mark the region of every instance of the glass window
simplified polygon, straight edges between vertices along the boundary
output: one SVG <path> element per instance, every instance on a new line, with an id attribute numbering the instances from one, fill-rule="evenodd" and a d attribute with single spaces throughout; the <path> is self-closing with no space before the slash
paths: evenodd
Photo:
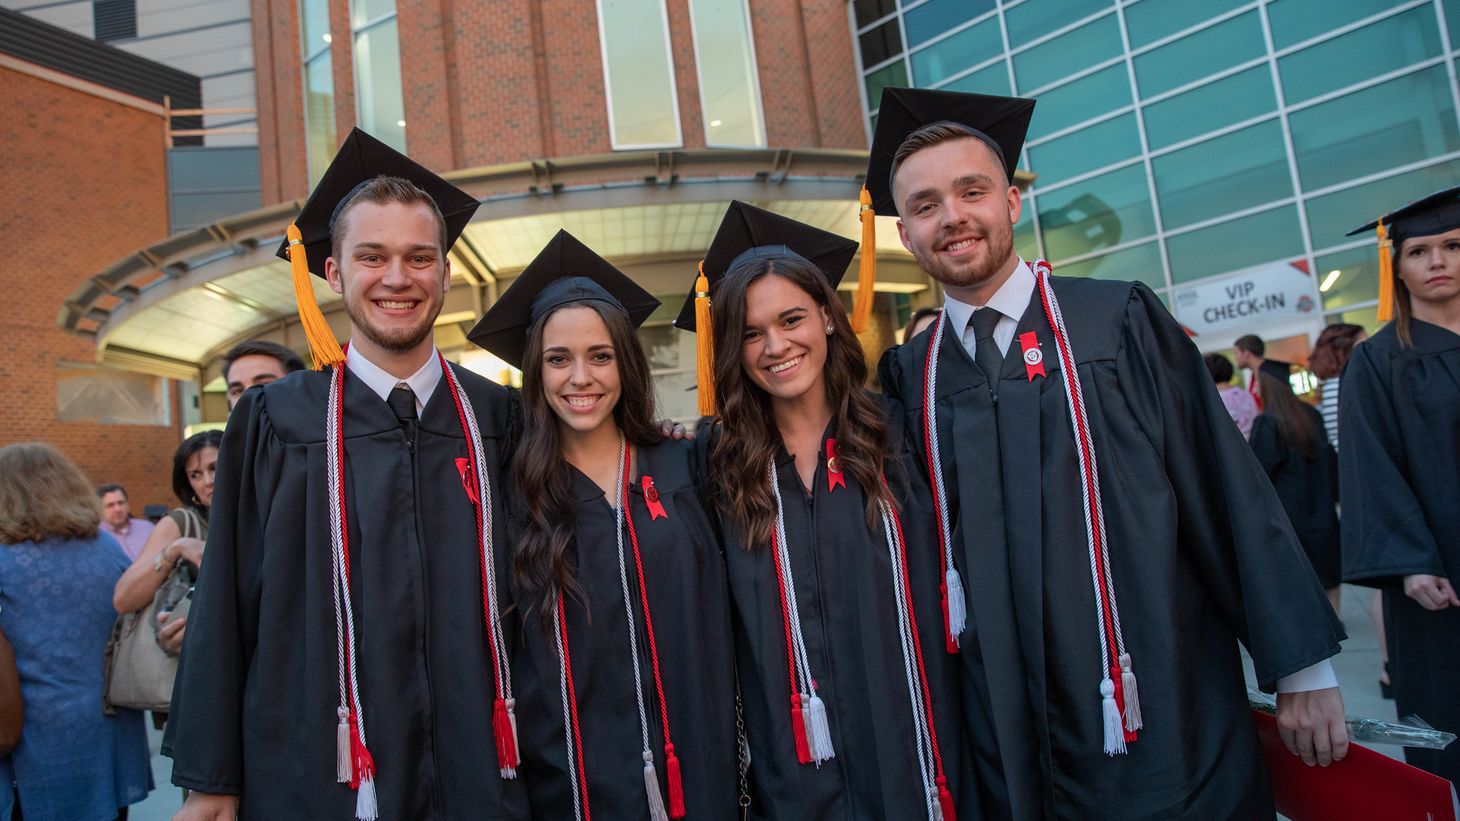
<path id="1" fill-rule="evenodd" d="M 1165 279 L 1158 244 L 1153 242 L 1118 251 L 1101 256 L 1059 266 L 1054 269 L 1054 273 L 1061 276 L 1127 280 L 1143 282 L 1153 288 L 1165 288 Z"/>
<path id="2" fill-rule="evenodd" d="M 1370 245 L 1316 258 L 1316 268 L 1322 300 L 1326 311 L 1376 299 L 1378 283 L 1378 262 L 1376 245 Z"/>
<path id="3" fill-rule="evenodd" d="M 1290 126 L 1302 184 L 1305 189 L 1316 189 L 1460 149 L 1460 136 L 1446 66 L 1439 65 L 1290 114 Z"/>
<path id="4" fill-rule="evenodd" d="M 1129 76 L 1125 63 L 1120 63 L 1052 90 L 1042 92 L 1031 122 L 1028 139 L 1033 140 L 1129 104 L 1131 100 Z"/>
<path id="5" fill-rule="evenodd" d="M 171 398 L 167 379 L 96 366 L 62 362 L 56 366 L 56 420 L 63 422 L 83 422 L 99 424 L 166 426 L 171 424 Z"/>
<path id="6" fill-rule="evenodd" d="M 1152 164 L 1164 227 L 1171 229 L 1290 196 L 1293 192 L 1280 123 L 1274 120 L 1154 158 Z"/>
<path id="7" fill-rule="evenodd" d="M 1188 28 L 1246 3 L 1251 0 L 1203 0 L 1199 3 L 1188 0 L 1144 0 L 1126 7 L 1124 14 L 1131 48 L 1136 49 Z"/>
<path id="8" fill-rule="evenodd" d="M 914 80 L 920 87 L 928 87 L 954 74 L 1002 53 L 1002 39 L 997 18 L 992 18 L 955 34 L 911 55 Z"/>
<path id="9" fill-rule="evenodd" d="M 880 107 L 883 87 L 908 87 L 907 73 L 905 61 L 898 60 L 867 75 L 865 79 L 867 98 L 869 106 Z"/>
<path id="10" fill-rule="evenodd" d="M 869 66 L 879 64 L 902 51 L 898 18 L 894 17 L 883 24 L 860 35 L 859 40 L 863 66 Z"/>
<path id="11" fill-rule="evenodd" d="M 681 142 L 675 86 L 669 44 L 665 5 L 657 0 L 598 0 L 601 45 L 605 72 L 612 147 L 617 149 L 679 146 Z"/>
<path id="12" fill-rule="evenodd" d="M 1267 11 L 1275 49 L 1282 49 L 1326 32 L 1387 9 L 1397 4 L 1392 0 L 1270 0 Z"/>
<path id="13" fill-rule="evenodd" d="M 331 53 L 331 35 L 329 31 L 327 0 L 301 0 L 301 54 L 303 62 L 304 114 L 307 165 L 311 187 L 321 178 L 335 152 L 337 145 Z"/>
<path id="14" fill-rule="evenodd" d="M 907 40 L 910 48 L 951 30 L 966 21 L 992 10 L 995 5 L 994 0 L 930 0 L 906 12 L 903 16 Z"/>
<path id="15" fill-rule="evenodd" d="M 691 0 L 690 5 L 701 100 L 706 131 L 706 145 L 712 147 L 762 147 L 767 145 L 750 20 L 745 0 Z"/>
<path id="16" fill-rule="evenodd" d="M 1015 48 L 1099 11 L 1112 8 L 1112 0 L 1026 0 L 1018 5 L 1007 9 L 1004 16 L 1008 30 L 1011 48 Z"/>
<path id="17" fill-rule="evenodd" d="M 1025 201 L 1020 220 L 1014 225 L 1013 236 L 1016 251 L 1024 260 L 1031 260 L 1041 258 L 1041 254 L 1034 226 L 1033 219 L 1034 210 L 1032 202 Z"/>
<path id="18" fill-rule="evenodd" d="M 1451 49 L 1460 48 L 1460 0 L 1443 0 L 1442 7 L 1446 21 Z"/>
<path id="19" fill-rule="evenodd" d="M 1322 94 L 1392 71 L 1439 54 L 1441 46 L 1433 8 L 1422 6 L 1286 56 L 1278 60 L 1286 102 L 1292 105 Z"/>
<path id="20" fill-rule="evenodd" d="M 1153 234 L 1155 226 L 1144 165 L 1137 164 L 1038 196 L 1040 223 L 1046 254 L 1054 261 L 1086 254 Z"/>
<path id="21" fill-rule="evenodd" d="M 1326 316 L 1325 320 L 1328 324 L 1341 323 L 1355 324 L 1364 328 L 1371 335 L 1381 328 L 1384 323 L 1380 323 L 1377 319 L 1377 307 L 1369 307 Z"/>
<path id="22" fill-rule="evenodd" d="M 1035 185 L 1052 185 L 1062 180 L 1112 164 L 1139 154 L 1140 144 L 1133 114 L 1126 114 L 1028 149 L 1030 168 L 1039 175 Z"/>
<path id="23" fill-rule="evenodd" d="M 1014 56 L 1014 68 L 1021 93 L 1042 87 L 1069 75 L 1122 53 L 1122 48 L 1117 18 L 1112 14 Z"/>
<path id="24" fill-rule="evenodd" d="M 372 22 L 388 16 L 393 16 L 396 12 L 395 0 L 351 0 L 351 26 L 355 29 L 361 28 Z"/>
<path id="25" fill-rule="evenodd" d="M 306 59 L 318 51 L 330 46 L 331 40 L 328 15 L 329 7 L 327 0 L 300 0 L 302 54 Z"/>
<path id="26" fill-rule="evenodd" d="M 1348 231 L 1400 206 L 1433 192 L 1460 183 L 1460 160 L 1452 160 L 1307 200 L 1306 211 L 1314 249 L 1321 249 L 1350 240 L 1345 235 Z"/>
<path id="27" fill-rule="evenodd" d="M 942 90 L 1006 96 L 1011 94 L 1007 62 L 1001 61 L 990 66 L 965 76 L 947 84 Z"/>
<path id="28" fill-rule="evenodd" d="M 1149 148 L 1155 150 L 1276 110 L 1276 102 L 1269 65 L 1263 64 L 1209 84 L 1147 106 L 1143 113 Z"/>
<path id="29" fill-rule="evenodd" d="M 1136 75 L 1142 97 L 1150 97 L 1194 81 L 1199 78 L 1267 54 L 1258 13 L 1253 11 L 1190 35 L 1134 58 Z"/>
<path id="30" fill-rule="evenodd" d="M 1303 253 L 1303 243 L 1295 206 L 1289 205 L 1172 237 L 1167 240 L 1168 259 L 1174 283 L 1181 283 L 1242 269 L 1267 262 L 1299 258 Z"/>
<path id="31" fill-rule="evenodd" d="M 861 28 L 891 13 L 895 7 L 895 0 L 853 0 L 853 4 L 857 27 Z"/>
<path id="32" fill-rule="evenodd" d="M 402 153 L 406 153 L 406 138 L 397 21 L 392 17 L 355 35 L 353 55 L 355 64 L 358 125 L 373 136 Z"/>

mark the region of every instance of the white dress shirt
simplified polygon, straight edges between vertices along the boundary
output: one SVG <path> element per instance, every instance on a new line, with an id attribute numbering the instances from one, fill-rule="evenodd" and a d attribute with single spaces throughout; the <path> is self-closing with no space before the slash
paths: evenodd
<path id="1" fill-rule="evenodd" d="M 1021 257 L 1013 273 L 983 306 L 970 305 L 945 294 L 945 311 L 950 330 L 957 333 L 970 357 L 976 359 L 976 344 L 970 320 L 977 309 L 994 308 L 1002 315 L 994 329 L 994 340 L 1002 354 L 1006 354 L 1015 336 L 1018 324 L 1034 295 L 1037 283 L 1032 271 Z M 1292 693 L 1336 687 L 1337 681 L 1330 661 L 1325 659 L 1309 667 L 1279 679 L 1276 686 L 1279 693 Z"/>
<path id="2" fill-rule="evenodd" d="M 418 415 L 423 411 L 425 403 L 432 395 L 443 374 L 437 351 L 433 348 L 432 353 L 423 366 L 410 376 L 403 380 L 393 376 L 368 359 L 352 345 L 348 347 L 346 354 L 346 367 L 386 402 L 391 390 L 404 381 L 415 394 Z"/>

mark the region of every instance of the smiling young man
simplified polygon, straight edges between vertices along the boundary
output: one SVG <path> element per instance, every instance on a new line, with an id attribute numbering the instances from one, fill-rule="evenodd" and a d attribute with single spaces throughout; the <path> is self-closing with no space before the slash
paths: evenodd
<path id="1" fill-rule="evenodd" d="M 1197 350 L 1150 289 L 1139 283 L 1046 277 L 1046 265 L 1026 263 L 1014 251 L 1012 228 L 1023 206 L 1012 177 L 1034 101 L 888 88 L 882 99 L 867 185 L 878 213 L 898 213 L 901 241 L 945 291 L 944 313 L 934 328 L 884 358 L 881 385 L 901 397 L 967 598 L 952 603 L 949 632 L 963 661 L 965 716 L 989 813 L 995 817 L 1272 817 L 1272 799 L 1245 692 L 1238 642 L 1246 644 L 1263 687 L 1276 686 L 1284 740 L 1309 763 L 1329 763 L 1347 751 L 1342 705 L 1328 661 L 1343 634 L 1268 481 L 1226 413 Z"/>
<path id="2" fill-rule="evenodd" d="M 496 573 L 505 568 L 500 509 L 509 395 L 503 389 L 444 361 L 431 333 L 451 282 L 447 251 L 477 206 L 476 200 L 359 131 L 352 133 L 297 219 L 310 268 L 342 296 L 351 336 L 342 365 L 294 375 L 243 393 L 224 437 L 207 554 L 190 618 L 164 751 L 174 758 L 173 782 L 193 791 L 177 820 L 244 818 L 516 819 L 527 817 L 526 793 L 515 779 L 516 746 Z"/>

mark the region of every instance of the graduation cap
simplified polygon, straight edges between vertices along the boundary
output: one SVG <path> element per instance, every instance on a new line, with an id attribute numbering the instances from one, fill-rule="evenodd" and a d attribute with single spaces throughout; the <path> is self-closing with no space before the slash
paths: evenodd
<path id="1" fill-rule="evenodd" d="M 1460 185 L 1433 193 L 1378 218 L 1349 232 L 1348 237 L 1372 230 L 1377 232 L 1379 253 L 1379 300 L 1377 308 L 1377 320 L 1386 321 L 1392 319 L 1394 275 L 1392 267 L 1392 248 L 1409 238 L 1435 235 L 1460 228 Z"/>
<path id="2" fill-rule="evenodd" d="M 713 380 L 713 340 L 710 309 L 710 293 L 713 286 L 742 261 L 754 257 L 800 256 L 819 269 L 833 288 L 840 283 L 857 249 L 857 243 L 839 235 L 739 201 L 732 201 L 699 267 L 695 284 L 674 323 L 676 328 L 697 333 L 697 380 L 699 413 L 712 416 L 716 410 Z"/>
<path id="3" fill-rule="evenodd" d="M 433 198 L 445 221 L 448 247 L 456 241 L 480 204 L 476 199 L 409 158 L 356 127 L 348 135 L 293 223 L 289 227 L 276 255 L 291 262 L 299 313 L 316 367 L 343 362 L 344 356 L 315 301 L 308 274 L 325 277 L 325 262 L 332 252 L 331 234 L 343 205 L 364 185 L 380 176 L 399 177 L 412 183 Z"/>
<path id="4" fill-rule="evenodd" d="M 640 326 L 661 303 L 632 280 L 565 230 L 559 230 L 469 333 L 467 339 L 522 370 L 528 329 L 544 315 L 566 304 L 587 300 L 605 303 L 626 315 L 635 327 Z"/>
<path id="5" fill-rule="evenodd" d="M 1034 99 L 890 87 L 883 89 L 864 187 L 861 193 L 862 252 L 859 284 L 852 316 L 853 329 L 860 333 L 864 329 L 870 313 L 875 281 L 875 214 L 893 215 L 897 213 L 893 198 L 891 181 L 893 162 L 899 148 L 913 132 L 937 122 L 950 122 L 965 126 L 1000 158 L 1008 180 L 1012 181 L 1035 104 Z"/>
<path id="6" fill-rule="evenodd" d="M 1292 365 L 1289 363 L 1271 359 L 1264 359 L 1259 366 L 1259 371 L 1268 375 L 1286 384 L 1290 378 Z"/>

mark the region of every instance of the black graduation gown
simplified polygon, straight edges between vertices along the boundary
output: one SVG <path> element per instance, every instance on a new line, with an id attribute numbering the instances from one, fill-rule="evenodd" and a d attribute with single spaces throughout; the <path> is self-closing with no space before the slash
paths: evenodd
<path id="1" fill-rule="evenodd" d="M 174 757 L 173 783 L 199 792 L 241 795 L 240 819 L 352 819 L 357 793 L 335 779 L 338 686 L 325 439 L 326 406 L 330 372 L 300 372 L 246 394 L 234 410 L 222 443 L 209 537 L 181 658 L 164 752 Z M 444 377 L 422 411 L 414 451 L 387 403 L 347 370 L 344 382 L 345 471 L 359 687 L 368 744 L 378 770 L 376 783 L 381 819 L 515 819 L 527 817 L 527 796 L 521 782 L 500 779 L 492 729 L 493 682 L 483 612 L 475 515 L 454 460 L 468 455 L 459 418 Z M 489 469 L 502 466 L 510 402 L 506 390 L 452 365 L 476 411 Z M 505 527 L 496 526 L 500 575 L 506 575 Z M 492 504 L 500 511 L 503 474 L 492 475 Z"/>
<path id="2" fill-rule="evenodd" d="M 1319 411 L 1304 404 L 1302 408 L 1311 432 L 1314 454 L 1307 456 L 1289 447 L 1272 417 L 1264 412 L 1254 420 L 1249 444 L 1272 483 L 1297 536 L 1322 586 L 1326 589 L 1338 586 L 1341 581 L 1340 536 L 1336 504 L 1338 500 L 1338 477 L 1335 452 L 1328 440 Z"/>
<path id="3" fill-rule="evenodd" d="M 639 543 L 669 717 L 670 733 L 680 764 L 688 821 L 733 819 L 738 809 L 733 664 L 725 575 L 714 533 L 691 480 L 688 442 L 668 441 L 635 450 L 636 463 L 629 504 Z M 615 535 L 616 517 L 598 485 L 573 469 L 577 536 L 569 550 L 587 607 L 570 593 L 566 600 L 568 644 L 580 725 L 589 804 L 594 821 L 643 821 L 648 818 L 641 735 Z M 513 661 L 519 735 L 534 819 L 563 821 L 573 819 L 573 793 L 568 773 L 558 655 L 550 628 L 545 632 L 535 610 L 522 622 Z M 667 808 L 664 737 L 631 541 L 624 532 L 624 561 L 633 605 L 650 748 Z M 645 499 L 641 476 L 651 476 L 667 518 L 653 519 Z M 512 533 L 521 533 L 522 522 L 514 515 Z"/>
<path id="4" fill-rule="evenodd" d="M 727 515 L 719 515 L 733 604 L 737 660 L 751 761 L 750 774 L 754 814 L 773 821 L 874 821 L 927 818 L 893 588 L 893 567 L 880 521 L 867 528 L 862 487 L 850 472 L 844 472 L 845 487 L 829 490 L 824 444 L 810 493 L 801 484 L 793 456 L 780 448 L 776 460 L 793 579 L 812 676 L 826 707 L 835 756 L 819 765 L 798 763 L 792 730 L 785 630 L 772 550 L 768 542 L 746 551 L 744 534 Z M 946 651 L 940 597 L 939 550 L 927 488 L 895 451 L 889 458 L 886 472 L 901 518 L 907 554 L 909 583 L 931 692 L 936 733 L 959 821 L 973 821 L 986 816 L 975 797 L 962 729 L 956 665 Z M 700 474 L 711 494 L 719 486 L 706 465 L 715 430 L 703 423 L 697 438 L 702 463 Z M 903 437 L 895 423 L 889 441 L 900 446 Z"/>
<path id="5" fill-rule="evenodd" d="M 1066 315 L 1097 454 L 1115 594 L 1138 681 L 1145 726 L 1124 756 L 1102 754 L 1101 657 L 1075 446 L 1056 351 L 1036 290 L 1017 330 L 1037 334 L 1048 376 L 1028 379 L 1016 338 L 1001 370 L 997 402 L 955 333 L 944 334 L 936 398 L 944 472 L 970 614 L 963 652 L 967 721 L 980 757 L 980 787 L 1005 796 L 1016 818 L 1272 817 L 1272 798 L 1245 691 L 1237 640 L 1246 644 L 1263 687 L 1337 653 L 1342 632 L 1262 470 L 1229 418 L 1195 346 L 1146 285 L 1057 277 L 1052 284 Z M 923 438 L 923 364 L 932 335 L 926 332 L 883 358 L 882 386 L 902 396 L 914 442 Z"/>
<path id="6" fill-rule="evenodd" d="M 1390 665 L 1399 715 L 1415 714 L 1440 730 L 1460 732 L 1460 607 L 1430 612 L 1402 593 L 1403 576 L 1415 574 L 1437 575 L 1460 585 L 1460 413 L 1460 335 L 1420 320 L 1411 320 L 1413 347 L 1401 348 L 1394 323 L 1356 347 L 1342 378 L 1340 413 L 1344 452 L 1340 470 L 1344 499 L 1342 524 L 1345 580 L 1386 590 Z M 1406 761 L 1460 783 L 1460 743 L 1444 751 L 1405 749 Z"/>

